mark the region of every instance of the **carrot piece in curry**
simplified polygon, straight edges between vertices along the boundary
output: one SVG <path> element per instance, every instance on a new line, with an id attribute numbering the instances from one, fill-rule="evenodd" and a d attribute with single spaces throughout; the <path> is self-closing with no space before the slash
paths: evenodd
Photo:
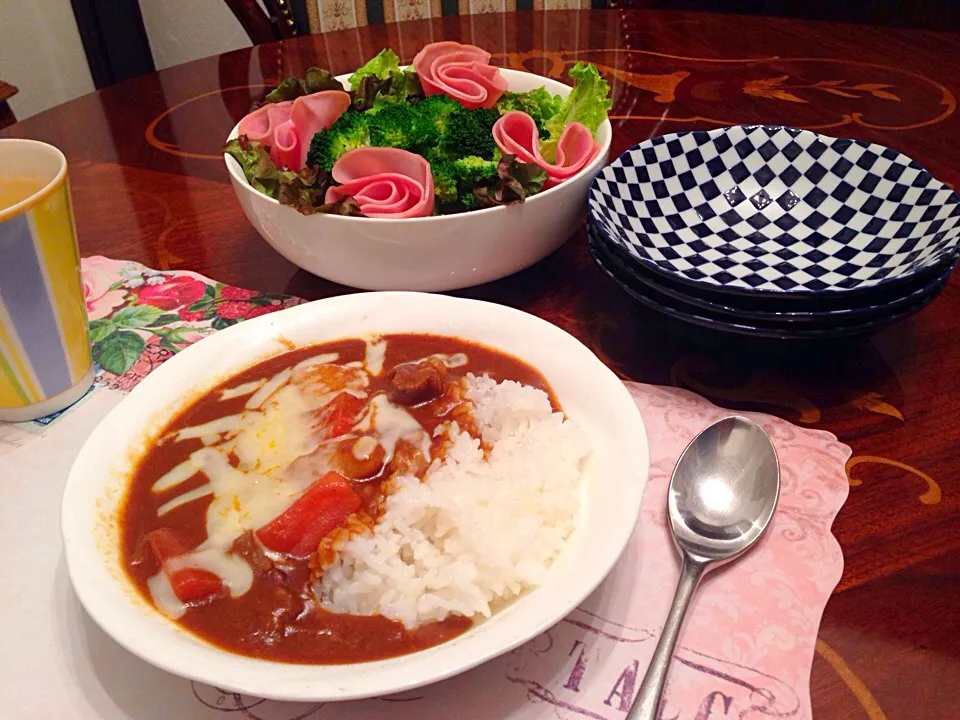
<path id="1" fill-rule="evenodd" d="M 315 551 L 321 539 L 344 522 L 348 516 L 360 507 L 362 501 L 346 479 L 334 471 L 330 471 L 314 483 L 284 512 L 256 531 L 256 535 L 262 544 L 271 550 L 301 556 Z"/>
<path id="2" fill-rule="evenodd" d="M 167 528 L 159 528 L 149 533 L 146 538 L 154 557 L 169 581 L 174 593 L 181 602 L 191 602 L 203 599 L 219 592 L 223 589 L 222 581 L 216 574 L 200 568 L 187 567 L 174 570 L 169 569 L 169 560 L 184 555 L 190 551 L 175 533 Z"/>

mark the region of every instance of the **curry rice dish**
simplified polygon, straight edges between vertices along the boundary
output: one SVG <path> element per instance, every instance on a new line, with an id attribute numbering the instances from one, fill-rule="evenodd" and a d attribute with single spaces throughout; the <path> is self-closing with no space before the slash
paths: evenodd
<path id="1" fill-rule="evenodd" d="M 158 610 L 196 635 L 232 653 L 291 663 L 328 664 L 370 661 L 409 653 L 450 640 L 539 584 L 573 532 L 580 506 L 583 468 L 591 450 L 584 432 L 564 416 L 543 375 L 516 357 L 455 337 L 406 334 L 342 340 L 292 351 L 257 364 L 202 395 L 168 425 L 136 466 L 121 513 L 123 564 L 136 587 Z"/>

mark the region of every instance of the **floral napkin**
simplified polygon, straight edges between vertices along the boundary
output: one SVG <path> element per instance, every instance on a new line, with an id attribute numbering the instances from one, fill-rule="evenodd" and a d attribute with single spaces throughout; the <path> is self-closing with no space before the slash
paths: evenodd
<path id="1" fill-rule="evenodd" d="M 114 261 L 99 255 L 82 260 L 83 286 L 90 326 L 93 357 L 99 368 L 97 384 L 124 390 L 131 389 L 156 366 L 180 350 L 207 335 L 247 319 L 299 304 L 301 300 L 287 296 L 257 292 L 212 281 L 196 273 L 186 271 L 160 272 L 131 261 Z"/>
<path id="2" fill-rule="evenodd" d="M 0 486 L 18 489 L 11 502 L 0 504 L 0 541 L 9 560 L 0 589 L 0 615 L 17 620 L 8 626 L 0 659 L 0 695 L 5 706 L 29 717 L 86 720 L 224 720 L 241 717 L 250 720 L 618 720 L 624 718 L 650 659 L 678 577 L 679 561 L 667 529 L 665 501 L 669 475 L 684 446 L 699 430 L 728 413 L 689 391 L 626 383 L 646 422 L 652 466 L 639 524 L 623 556 L 607 579 L 579 608 L 553 628 L 514 651 L 450 680 L 396 696 L 348 703 L 291 704 L 253 698 L 184 680 L 151 667 L 112 642 L 85 614 L 71 590 L 62 559 L 58 523 L 59 497 L 72 460 L 94 425 L 152 369 L 192 342 L 241 320 L 298 304 L 300 300 L 227 286 L 189 272 L 157 272 L 136 263 L 94 257 L 83 260 L 83 278 L 98 374 L 94 389 L 72 409 L 37 422 L 0 426 Z M 821 613 L 842 572 L 842 554 L 829 528 L 849 489 L 843 466 L 851 451 L 828 433 L 805 429 L 768 415 L 748 413 L 772 435 L 781 461 L 782 491 L 774 522 L 756 548 L 739 562 L 709 575 L 693 602 L 668 679 L 662 718 L 689 720 L 724 717 L 812 719 L 808 682 Z"/>

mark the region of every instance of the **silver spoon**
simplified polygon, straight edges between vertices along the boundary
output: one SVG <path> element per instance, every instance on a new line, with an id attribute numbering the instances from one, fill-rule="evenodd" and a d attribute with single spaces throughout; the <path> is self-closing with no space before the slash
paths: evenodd
<path id="1" fill-rule="evenodd" d="M 673 537 L 682 555 L 681 573 L 674 599 L 649 668 L 626 720 L 657 720 L 661 695 L 669 665 L 688 605 L 704 573 L 735 558 L 753 545 L 764 531 L 773 515 L 778 499 L 780 482 L 778 458 L 771 439 L 758 424 L 744 417 L 732 416 L 723 419 L 706 428 L 691 441 L 679 459 L 672 475 L 668 495 L 668 513 Z"/>

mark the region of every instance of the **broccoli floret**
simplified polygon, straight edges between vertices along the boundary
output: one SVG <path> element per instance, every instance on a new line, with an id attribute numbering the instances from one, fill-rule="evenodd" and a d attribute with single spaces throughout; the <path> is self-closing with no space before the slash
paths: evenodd
<path id="1" fill-rule="evenodd" d="M 481 108 L 470 110 L 464 108 L 455 100 L 441 94 L 433 94 L 412 105 L 413 113 L 421 121 L 417 131 L 418 137 L 415 149 L 429 159 L 443 157 L 455 158 L 473 155 L 490 160 L 497 149 L 492 137 L 492 127 L 500 115 L 494 110 Z"/>
<path id="2" fill-rule="evenodd" d="M 337 159 L 347 151 L 363 146 L 370 145 L 370 135 L 369 118 L 365 113 L 353 112 L 348 112 L 342 114 L 329 128 L 323 129 L 314 134 L 310 144 L 306 162 L 307 166 L 316 167 L 329 171 Z"/>
<path id="3" fill-rule="evenodd" d="M 471 188 L 460 193 L 458 197 L 458 203 L 462 208 L 464 210 L 470 210 L 477 209 L 479 205 L 472 188 Z"/>
<path id="4" fill-rule="evenodd" d="M 458 184 L 454 172 L 454 167 L 453 163 L 445 159 L 435 159 L 429 162 L 434 185 L 434 192 L 437 199 L 441 204 L 450 203 L 456 201 L 458 196 Z"/>
<path id="5" fill-rule="evenodd" d="M 473 192 L 475 186 L 483 180 L 497 175 L 497 161 L 489 161 L 476 156 L 471 156 L 450 161 L 438 153 L 432 153 L 429 158 L 434 184 L 434 190 L 438 203 L 438 209 L 441 214 L 447 214 L 477 207 L 477 201 Z"/>
<path id="6" fill-rule="evenodd" d="M 397 104 L 385 102 L 374 107 L 369 113 L 371 145 L 395 147 L 410 150 L 415 150 L 436 140 L 432 123 L 426 118 L 416 111 L 415 106 L 404 103 Z"/>
<path id="7" fill-rule="evenodd" d="M 433 145 L 418 150 L 418 154 L 422 156 L 432 165 L 439 162 L 447 162 L 451 160 L 445 150 Z"/>
<path id="8" fill-rule="evenodd" d="M 483 108 L 467 109 L 460 107 L 449 113 L 443 138 L 443 143 L 447 151 L 454 157 L 477 156 L 486 159 L 492 159 L 497 148 L 492 135 L 492 127 L 500 116 L 495 110 Z"/>
<path id="9" fill-rule="evenodd" d="M 447 96 L 439 93 L 428 96 L 416 103 L 414 107 L 418 115 L 432 126 L 431 131 L 431 137 L 427 139 L 425 143 L 439 144 L 446 130 L 448 116 L 455 110 L 461 108 L 460 103 Z"/>
<path id="10" fill-rule="evenodd" d="M 486 160 L 477 156 L 469 156 L 452 161 L 453 175 L 457 182 L 472 194 L 473 187 L 482 180 L 497 176 L 498 161 L 494 160 Z"/>
<path id="11" fill-rule="evenodd" d="M 414 145 L 414 126 L 411 109 L 408 105 L 384 104 L 376 107 L 375 111 L 370 111 L 369 127 L 371 144 L 375 146 L 383 146 L 407 149 Z"/>
<path id="12" fill-rule="evenodd" d="M 477 156 L 469 156 L 453 161 L 453 172 L 458 184 L 458 202 L 466 210 L 478 208 L 478 202 L 474 194 L 474 189 L 485 180 L 490 180 L 498 177 L 498 157 L 492 160 L 486 160 Z"/>

